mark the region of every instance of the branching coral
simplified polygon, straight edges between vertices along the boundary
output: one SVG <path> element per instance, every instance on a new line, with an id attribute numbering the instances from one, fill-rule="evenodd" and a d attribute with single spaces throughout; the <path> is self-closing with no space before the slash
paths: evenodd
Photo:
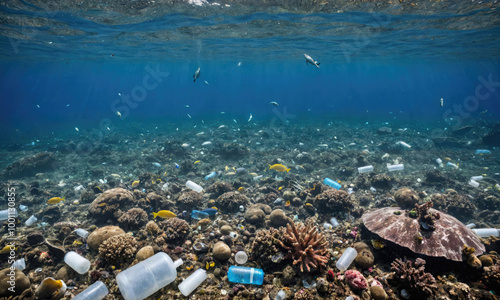
<path id="1" fill-rule="evenodd" d="M 391 269 L 396 272 L 396 273 L 403 283 L 415 293 L 422 293 L 426 295 L 432 295 L 437 288 L 435 278 L 429 273 L 425 273 L 425 265 L 426 261 L 420 258 L 417 258 L 414 263 L 411 261 L 406 261 L 404 262 L 400 259 L 396 259 L 391 265 Z"/>
<path id="2" fill-rule="evenodd" d="M 142 209 L 140 208 L 132 208 L 122 215 L 118 220 L 119 223 L 125 228 L 130 228 L 132 229 L 140 227 L 144 225 L 148 222 L 148 216 L 146 212 Z"/>
<path id="3" fill-rule="evenodd" d="M 324 236 L 318 231 L 316 226 L 311 223 L 305 224 L 300 223 L 296 226 L 293 221 L 288 224 L 286 230 L 283 235 L 285 239 L 285 243 L 279 241 L 280 245 L 284 248 L 288 250 L 288 254 L 285 257 L 285 259 L 293 258 L 293 265 L 300 264 L 300 271 L 304 273 L 304 269 L 311 273 L 311 266 L 314 270 L 325 266 L 329 259 L 329 255 L 327 247 L 327 243 Z"/>
<path id="4" fill-rule="evenodd" d="M 158 224 L 163 231 L 156 239 L 156 243 L 159 245 L 163 245 L 168 243 L 172 243 L 176 242 L 179 243 L 183 242 L 186 237 L 190 232 L 190 227 L 188 223 L 184 220 L 177 218 L 173 218 L 171 219 L 167 219 L 159 222 Z"/>
<path id="5" fill-rule="evenodd" d="M 272 227 L 268 230 L 260 230 L 257 234 L 253 243 L 251 252 L 253 259 L 258 261 L 264 268 L 269 268 L 273 266 L 272 263 L 276 264 L 281 262 L 283 258 L 283 254 L 281 254 L 280 249 L 281 249 L 279 241 L 283 238 L 283 232 L 279 230 Z"/>
<path id="6" fill-rule="evenodd" d="M 102 243 L 99 247 L 99 253 L 101 257 L 108 261 L 112 263 L 117 264 L 131 260 L 134 257 L 137 250 L 137 243 L 134 237 L 127 234 L 121 234 L 109 238 Z"/>

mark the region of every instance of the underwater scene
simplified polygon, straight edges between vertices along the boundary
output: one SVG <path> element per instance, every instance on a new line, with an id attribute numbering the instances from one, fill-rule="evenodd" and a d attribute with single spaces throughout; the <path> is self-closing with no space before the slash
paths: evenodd
<path id="1" fill-rule="evenodd" d="M 0 223 L 0 299 L 150 300 L 169 299 L 339 299 L 343 300 L 426 299 L 498 299 L 500 283 L 500 1 L 392 0 L 371 1 L 349 0 L 108 0 L 0 0 Z"/>

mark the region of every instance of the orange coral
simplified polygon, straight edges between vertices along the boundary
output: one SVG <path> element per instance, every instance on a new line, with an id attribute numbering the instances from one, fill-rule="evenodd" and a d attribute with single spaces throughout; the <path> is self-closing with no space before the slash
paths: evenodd
<path id="1" fill-rule="evenodd" d="M 306 225 L 300 223 L 296 226 L 293 221 L 288 224 L 285 232 L 284 233 L 285 243 L 279 241 L 280 245 L 285 249 L 289 250 L 284 259 L 288 259 L 293 258 L 293 265 L 300 264 L 300 271 L 303 272 L 305 268 L 307 272 L 311 272 L 311 266 L 314 270 L 325 266 L 329 259 L 329 255 L 325 238 L 317 229 L 317 227 L 310 223 Z"/>

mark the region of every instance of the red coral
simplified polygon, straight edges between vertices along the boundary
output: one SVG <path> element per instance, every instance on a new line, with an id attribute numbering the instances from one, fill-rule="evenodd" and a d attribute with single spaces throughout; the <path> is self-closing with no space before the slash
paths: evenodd
<path id="1" fill-rule="evenodd" d="M 304 269 L 311 273 L 311 267 L 317 269 L 325 266 L 329 259 L 329 256 L 327 247 L 327 243 L 324 236 L 320 233 L 314 225 L 310 223 L 306 225 L 300 223 L 296 226 L 293 221 L 288 224 L 285 232 L 283 235 L 286 241 L 285 242 L 279 241 L 280 245 L 290 252 L 283 258 L 288 259 L 293 258 L 294 260 L 293 265 L 300 264 L 300 271 L 304 273 Z M 292 245 L 290 246 L 284 245 L 286 244 L 284 243 Z"/>
<path id="2" fill-rule="evenodd" d="M 358 289 L 365 289 L 367 286 L 367 282 L 363 275 L 358 271 L 354 270 L 348 270 L 343 274 L 345 275 L 345 279 L 349 285 L 353 288 Z"/>

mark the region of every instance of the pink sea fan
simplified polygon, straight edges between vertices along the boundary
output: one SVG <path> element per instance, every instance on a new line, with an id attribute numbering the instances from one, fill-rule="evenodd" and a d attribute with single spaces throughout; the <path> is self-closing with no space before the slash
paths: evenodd
<path id="1" fill-rule="evenodd" d="M 354 270 L 348 270 L 343 274 L 345 275 L 345 279 L 349 285 L 353 288 L 358 289 L 363 289 L 367 288 L 367 282 L 363 275 L 358 271 Z"/>

